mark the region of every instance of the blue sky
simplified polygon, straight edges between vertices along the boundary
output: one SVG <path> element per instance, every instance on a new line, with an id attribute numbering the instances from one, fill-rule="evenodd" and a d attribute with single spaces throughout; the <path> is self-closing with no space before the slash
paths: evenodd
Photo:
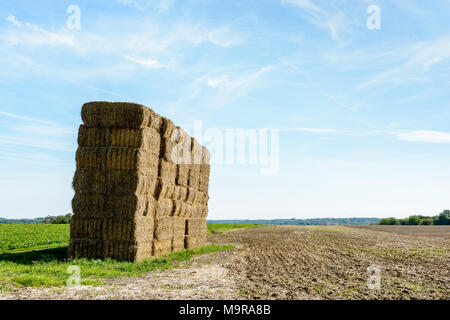
<path id="1" fill-rule="evenodd" d="M 75 168 L 76 138 L 82 103 L 93 100 L 130 101 L 144 104 L 189 130 L 199 120 L 205 128 L 276 128 L 280 130 L 279 169 L 275 175 L 263 176 L 256 165 L 214 165 L 212 175 L 209 219 L 249 218 L 380 217 L 419 214 L 433 215 L 450 206 L 450 0 L 425 1 L 413 0 L 394 1 L 248 0 L 243 1 L 179 0 L 18 1 L 2 0 L 0 12 L 0 216 L 14 218 L 54 215 L 71 212 L 71 182 Z M 369 30 L 366 24 L 370 4 L 381 8 L 381 29 Z M 81 8 L 80 30 L 68 29 L 66 22 L 70 15 L 66 11 L 71 4 Z"/>

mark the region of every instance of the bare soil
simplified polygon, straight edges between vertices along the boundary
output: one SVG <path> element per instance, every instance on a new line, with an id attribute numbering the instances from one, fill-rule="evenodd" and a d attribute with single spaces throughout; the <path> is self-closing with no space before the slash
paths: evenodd
<path id="1" fill-rule="evenodd" d="M 60 288 L 41 289 L 33 288 L 15 288 L 3 298 L 8 299 L 445 299 L 450 300 L 450 236 L 450 226 L 439 227 L 421 226 L 412 228 L 375 226 L 361 227 L 333 226 L 272 226 L 210 235 L 208 239 L 210 243 L 235 244 L 235 249 L 227 251 L 196 257 L 179 268 L 137 277 L 107 280 L 105 285 L 98 287 Z M 370 266 L 379 270 L 380 288 L 369 288 L 367 281 L 373 274 L 367 271 Z"/>

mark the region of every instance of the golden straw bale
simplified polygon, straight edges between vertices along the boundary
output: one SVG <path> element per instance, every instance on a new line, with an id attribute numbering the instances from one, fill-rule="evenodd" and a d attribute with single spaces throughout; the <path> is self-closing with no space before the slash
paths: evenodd
<path id="1" fill-rule="evenodd" d="M 180 237 L 174 237 L 172 240 L 172 244 L 171 249 L 172 253 L 174 251 L 181 251 L 185 249 L 185 237 L 184 235 Z"/>
<path id="2" fill-rule="evenodd" d="M 158 201 L 166 199 L 173 199 L 174 194 L 175 190 L 175 184 L 172 183 L 168 181 L 162 180 L 159 177 L 155 192 L 155 197 Z"/>
<path id="3" fill-rule="evenodd" d="M 207 228 L 207 224 L 206 219 L 202 219 L 190 218 L 192 219 L 187 219 L 186 224 L 186 235 L 195 236 L 199 236 L 205 234 L 206 236 Z"/>
<path id="4" fill-rule="evenodd" d="M 190 169 L 189 170 L 188 187 L 196 189 L 198 189 L 199 185 L 200 177 L 200 171 L 198 167 L 196 168 L 195 166 L 197 165 L 192 165 Z"/>
<path id="5" fill-rule="evenodd" d="M 206 242 L 206 236 L 204 237 L 190 236 L 186 236 L 185 239 L 185 247 L 186 249 L 190 249 L 198 247 L 204 246 Z"/>
<path id="6" fill-rule="evenodd" d="M 173 237 L 173 227 L 174 229 L 173 221 L 173 217 L 164 216 L 162 217 L 155 218 L 154 225 L 154 238 L 157 240 L 161 240 L 172 239 Z"/>
<path id="7" fill-rule="evenodd" d="M 153 255 L 155 256 L 159 256 L 170 253 L 172 250 L 172 239 L 169 239 L 165 240 L 153 240 Z"/>
<path id="8" fill-rule="evenodd" d="M 174 192 L 173 199 L 176 200 L 184 202 L 187 200 L 188 193 L 188 189 L 187 188 L 182 186 L 176 185 L 175 188 Z"/>
<path id="9" fill-rule="evenodd" d="M 177 165 L 177 174 L 176 183 L 177 185 L 186 187 L 188 186 L 189 170 L 190 165 L 182 164 L 181 165 Z"/>
<path id="10" fill-rule="evenodd" d="M 90 102 L 83 105 L 81 115 L 84 124 L 90 127 L 108 127 L 131 128 L 143 128 L 153 123 L 151 117 L 158 116 L 153 111 L 139 104 L 118 102 Z"/>
<path id="11" fill-rule="evenodd" d="M 174 204 L 173 200 L 168 199 L 165 199 L 158 201 L 156 207 L 155 217 L 169 217 L 173 215 L 174 205 Z"/>
<path id="12" fill-rule="evenodd" d="M 160 159 L 159 172 L 159 176 L 161 180 L 169 183 L 175 186 L 177 174 L 177 165 L 169 161 L 163 160 L 165 159 Z"/>
<path id="13" fill-rule="evenodd" d="M 185 217 L 186 215 L 187 205 L 184 201 L 174 200 L 173 201 L 173 213 L 172 213 L 174 217 Z"/>
<path id="14" fill-rule="evenodd" d="M 192 205 L 195 203 L 197 195 L 197 190 L 193 188 L 188 188 L 188 196 L 186 202 L 187 204 Z"/>

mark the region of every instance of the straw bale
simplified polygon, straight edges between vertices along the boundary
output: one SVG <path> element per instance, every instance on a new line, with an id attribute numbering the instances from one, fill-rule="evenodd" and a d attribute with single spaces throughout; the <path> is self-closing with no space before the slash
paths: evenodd
<path id="1" fill-rule="evenodd" d="M 149 257 L 153 256 L 153 241 L 147 241 L 149 242 L 145 242 L 141 243 L 137 246 L 135 255 L 133 261 L 141 261 Z"/>
<path id="2" fill-rule="evenodd" d="M 188 187 L 196 189 L 198 189 L 199 185 L 200 177 L 200 168 L 195 166 L 199 166 L 197 165 L 192 165 L 189 170 Z"/>
<path id="3" fill-rule="evenodd" d="M 202 164 L 203 160 L 203 147 L 195 138 L 191 138 L 191 147 L 192 145 L 191 154 L 191 164 L 195 165 L 199 165 Z"/>
<path id="4" fill-rule="evenodd" d="M 177 174 L 176 183 L 177 185 L 186 187 L 188 186 L 189 170 L 190 165 L 182 164 L 178 165 L 177 166 Z"/>
<path id="5" fill-rule="evenodd" d="M 81 115 L 84 124 L 91 127 L 108 127 L 131 128 L 142 128 L 150 125 L 154 127 L 154 129 L 158 130 L 158 120 L 156 119 L 158 115 L 148 108 L 138 104 L 130 103 L 96 102 L 91 102 L 83 105 Z"/>
<path id="6" fill-rule="evenodd" d="M 72 184 L 76 193 L 93 193 L 107 195 L 126 195 L 130 194 L 147 195 L 149 196 L 154 194 L 155 192 L 157 181 L 157 172 L 144 173 L 140 173 L 136 171 L 114 170 L 109 170 L 90 168 L 82 168 L 76 170 Z"/>
<path id="7" fill-rule="evenodd" d="M 165 216 L 161 217 L 155 218 L 154 225 L 154 238 L 157 240 L 163 240 L 172 239 L 173 237 L 173 230 L 174 226 L 173 222 L 173 217 L 170 217 Z"/>
<path id="8" fill-rule="evenodd" d="M 210 163 L 210 161 L 211 155 L 209 151 L 206 147 L 202 146 L 202 165 L 209 165 Z"/>
<path id="9" fill-rule="evenodd" d="M 188 188 L 188 196 L 186 202 L 188 204 L 193 205 L 195 203 L 197 195 L 197 190 L 193 188 Z"/>
<path id="10" fill-rule="evenodd" d="M 177 173 L 177 165 L 169 161 L 163 160 L 165 159 L 160 159 L 159 171 L 159 175 L 160 179 L 171 184 L 175 185 L 176 181 Z"/>
<path id="11" fill-rule="evenodd" d="M 184 236 L 186 232 L 186 219 L 182 217 L 175 217 L 175 216 L 171 219 L 173 219 L 173 237 L 184 237 Z"/>
<path id="12" fill-rule="evenodd" d="M 186 236 L 185 239 L 185 247 L 186 249 L 190 249 L 198 247 L 204 246 L 206 242 L 206 237 Z"/>
<path id="13" fill-rule="evenodd" d="M 153 254 L 154 256 L 158 256 L 170 253 L 172 250 L 172 239 L 169 239 L 165 240 L 153 240 Z"/>
<path id="14" fill-rule="evenodd" d="M 182 217 L 186 216 L 187 205 L 186 204 L 184 201 L 177 200 L 173 200 L 173 213 L 172 213 L 174 217 Z"/>
<path id="15" fill-rule="evenodd" d="M 124 128 L 107 128 L 89 127 L 85 125 L 81 125 L 78 134 L 78 145 L 81 147 L 116 147 L 137 148 L 141 148 L 154 154 L 159 156 L 161 139 L 159 132 L 153 129 L 148 127 L 140 129 Z"/>
<path id="16" fill-rule="evenodd" d="M 180 237 L 174 237 L 172 240 L 172 244 L 171 249 L 172 253 L 174 251 L 181 251 L 185 249 L 185 237 L 184 235 Z"/>
<path id="17" fill-rule="evenodd" d="M 187 199 L 188 194 L 188 190 L 187 188 L 182 186 L 176 185 L 175 188 L 173 198 L 175 200 L 181 201 L 185 202 Z"/>
<path id="18" fill-rule="evenodd" d="M 157 202 L 156 205 L 155 217 L 169 217 L 173 215 L 174 207 L 174 205 L 173 200 L 168 199 L 164 199 Z"/>
<path id="19" fill-rule="evenodd" d="M 174 184 L 169 181 L 161 180 L 159 177 L 155 192 L 155 197 L 158 201 L 166 199 L 173 199 L 174 194 L 176 185 Z"/>
<path id="20" fill-rule="evenodd" d="M 207 229 L 207 223 L 205 219 L 201 219 L 191 218 L 192 219 L 187 219 L 186 226 L 186 235 L 195 236 L 197 236 L 206 235 Z"/>
<path id="21" fill-rule="evenodd" d="M 80 217 L 102 218 L 113 217 L 132 218 L 149 214 L 147 208 L 149 202 L 147 197 L 136 195 L 114 196 L 109 196 L 94 194 L 75 194 L 75 195 L 72 201 L 72 206 L 74 214 Z"/>

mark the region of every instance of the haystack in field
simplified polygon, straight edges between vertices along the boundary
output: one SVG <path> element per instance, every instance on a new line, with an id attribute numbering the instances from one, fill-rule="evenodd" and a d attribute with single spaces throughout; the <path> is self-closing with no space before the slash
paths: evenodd
<path id="1" fill-rule="evenodd" d="M 208 192 L 210 167 L 208 150 L 168 119 L 160 116 L 152 110 L 141 105 L 129 103 L 92 102 L 83 105 L 81 114 L 84 124 L 80 126 L 78 136 L 78 149 L 76 153 L 76 170 L 73 181 L 75 195 L 72 201 L 73 215 L 69 253 L 69 257 L 107 258 L 135 261 L 175 251 L 204 245 L 206 238 L 206 220 L 209 196 Z"/>

